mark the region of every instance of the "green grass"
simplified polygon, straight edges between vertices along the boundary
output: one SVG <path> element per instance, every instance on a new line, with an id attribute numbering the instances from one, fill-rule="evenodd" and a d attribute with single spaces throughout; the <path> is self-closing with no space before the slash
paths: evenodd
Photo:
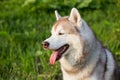
<path id="1" fill-rule="evenodd" d="M 33 11 L 29 10 L 29 8 L 20 7 L 23 1 L 22 0 L 17 2 L 16 0 L 11 0 L 14 2 L 6 1 L 0 2 L 0 80 L 61 80 L 60 76 L 62 76 L 60 69 L 59 62 L 58 62 L 53 66 L 49 64 L 49 59 L 51 52 L 51 51 L 44 51 L 41 44 L 43 40 L 50 36 L 50 32 L 51 28 L 55 21 L 55 16 L 53 11 L 45 10 L 36 10 L 32 9 Z M 120 16 L 119 12 L 120 12 L 118 5 L 107 5 L 109 6 L 104 8 L 98 9 L 91 9 L 87 8 L 83 9 L 79 9 L 81 15 L 85 20 L 91 27 L 95 33 L 97 37 L 103 44 L 105 46 L 111 50 L 115 56 L 115 57 L 119 64 L 120 64 L 120 21 L 119 16 Z M 59 12 L 63 15 L 69 15 L 69 13 L 71 8 L 66 9 L 62 10 L 61 8 Z"/>

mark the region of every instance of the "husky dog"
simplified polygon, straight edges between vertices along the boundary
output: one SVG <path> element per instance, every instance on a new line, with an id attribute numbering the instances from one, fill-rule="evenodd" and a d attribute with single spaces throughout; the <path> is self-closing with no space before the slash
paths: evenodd
<path id="1" fill-rule="evenodd" d="M 110 51 L 102 46 L 102 45 L 96 38 L 93 32 L 83 19 L 81 17 L 77 9 L 75 8 L 73 8 L 70 13 L 70 16 L 61 17 L 58 13 L 59 12 L 55 11 L 56 18 L 57 20 L 53 26 L 52 29 L 51 33 L 52 35 L 47 39 L 43 42 L 43 48 L 46 49 L 53 50 L 53 52 L 51 55 L 50 60 L 50 64 L 52 64 L 53 65 L 58 59 L 61 65 L 61 69 L 63 74 L 63 80 L 120 80 L 118 77 L 119 76 L 116 69 L 116 64 L 112 55 Z"/>

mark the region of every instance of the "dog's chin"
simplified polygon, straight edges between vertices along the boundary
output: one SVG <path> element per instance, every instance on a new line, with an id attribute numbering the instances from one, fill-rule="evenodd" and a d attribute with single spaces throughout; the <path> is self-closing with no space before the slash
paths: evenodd
<path id="1" fill-rule="evenodd" d="M 69 48 L 69 44 L 66 44 L 57 49 L 55 49 L 51 55 L 50 60 L 50 64 L 53 64 L 58 60 L 66 53 Z"/>

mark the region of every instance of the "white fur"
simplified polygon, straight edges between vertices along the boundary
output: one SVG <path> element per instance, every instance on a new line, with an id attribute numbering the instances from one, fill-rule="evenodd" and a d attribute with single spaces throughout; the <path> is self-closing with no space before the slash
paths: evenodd
<path id="1" fill-rule="evenodd" d="M 57 25 L 57 26 L 53 26 L 51 33 L 53 34 L 47 39 L 44 41 L 46 41 L 50 44 L 48 48 L 54 50 L 59 48 L 65 44 L 69 44 L 70 47 L 69 48 L 62 56 L 60 60 L 59 60 L 61 65 L 61 69 L 63 74 L 63 80 L 116 80 L 112 77 L 114 77 L 113 72 L 114 74 L 115 64 L 114 60 L 111 54 L 107 49 L 103 48 L 101 44 L 95 37 L 92 31 L 86 23 L 81 17 L 77 9 L 75 8 L 74 7 L 71 11 L 70 16 L 66 19 L 68 19 L 68 23 L 67 21 L 63 23 L 64 22 L 59 22 L 64 24 L 64 26 L 60 24 Z M 61 16 L 57 13 L 59 12 L 55 12 L 57 21 L 64 19 L 65 18 L 59 17 Z M 69 31 L 67 30 L 73 29 L 74 27 L 74 31 L 76 30 L 76 32 L 75 32 L 67 33 L 71 31 Z M 63 33 L 63 35 L 59 35 L 59 33 Z M 105 71 L 105 67 L 106 65 L 106 70 L 108 71 Z M 72 24 L 68 26 L 67 24 Z M 56 27 L 56 29 L 54 28 Z M 65 27 L 67 28 L 64 28 Z"/>
<path id="2" fill-rule="evenodd" d="M 56 9 L 55 11 L 55 15 L 57 20 L 59 20 L 61 17 L 57 11 Z"/>
<path id="3" fill-rule="evenodd" d="M 106 49 L 108 60 L 107 65 L 107 69 L 108 69 L 105 75 L 105 80 L 111 80 L 111 77 L 115 78 L 113 77 L 115 76 L 112 76 L 114 72 L 113 72 L 115 68 L 115 62 L 112 55 L 111 56 L 111 52 L 110 52 Z"/>

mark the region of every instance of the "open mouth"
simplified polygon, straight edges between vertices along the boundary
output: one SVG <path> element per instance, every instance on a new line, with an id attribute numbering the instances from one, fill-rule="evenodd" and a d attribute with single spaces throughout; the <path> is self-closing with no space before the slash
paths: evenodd
<path id="1" fill-rule="evenodd" d="M 68 50 L 69 46 L 70 45 L 66 44 L 61 47 L 53 51 L 53 53 L 51 55 L 50 60 L 50 64 L 53 64 L 62 57 L 63 54 Z"/>

